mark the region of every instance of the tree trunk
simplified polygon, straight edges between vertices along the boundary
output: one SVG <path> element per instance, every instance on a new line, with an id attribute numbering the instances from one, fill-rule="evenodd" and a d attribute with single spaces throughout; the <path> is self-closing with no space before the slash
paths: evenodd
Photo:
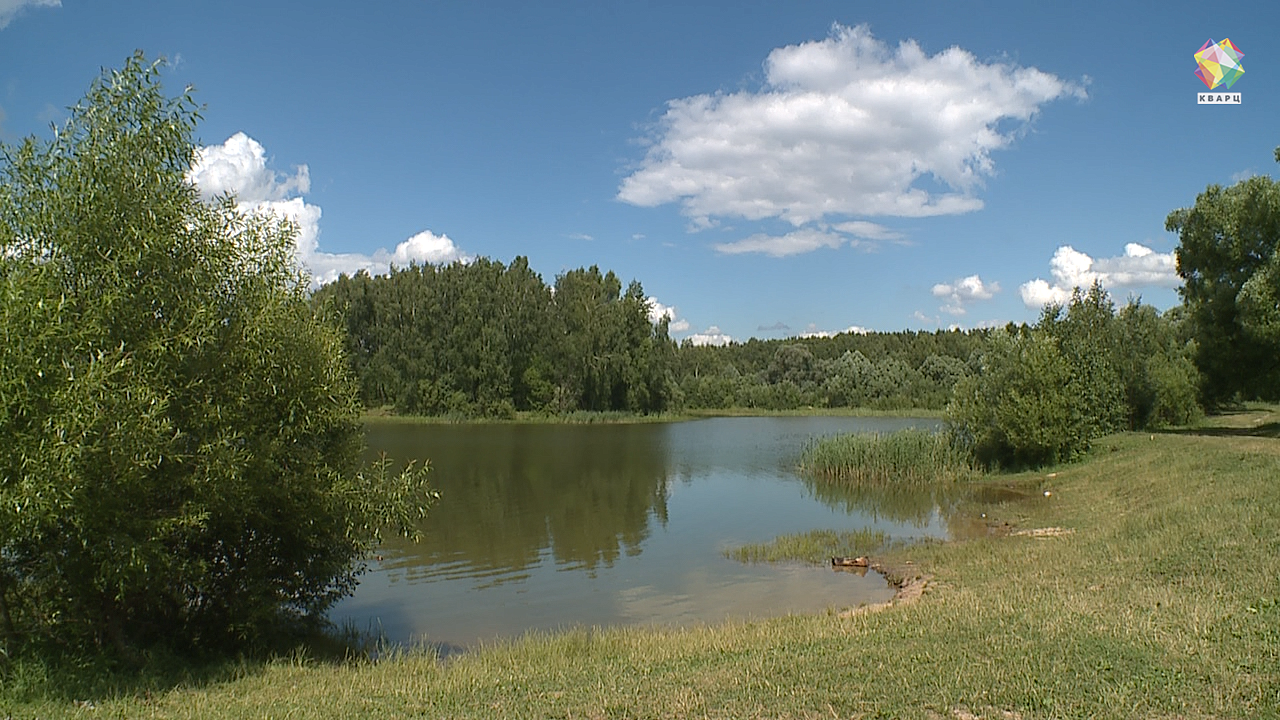
<path id="1" fill-rule="evenodd" d="M 7 598 L 9 584 L 9 577 L 0 576 L 0 666 L 7 665 L 17 636 Z"/>

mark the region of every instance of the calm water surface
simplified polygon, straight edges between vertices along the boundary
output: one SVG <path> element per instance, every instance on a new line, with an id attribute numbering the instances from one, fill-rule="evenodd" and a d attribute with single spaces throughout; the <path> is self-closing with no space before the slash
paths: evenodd
<path id="1" fill-rule="evenodd" d="M 818 528 L 843 529 L 876 528 L 901 539 L 947 534 L 936 497 L 853 494 L 804 480 L 794 471 L 800 454 L 809 440 L 829 434 L 937 426 L 937 421 L 894 418 L 786 417 L 778 418 L 718 418 L 671 424 L 611 425 L 369 425 L 370 453 L 384 451 L 397 460 L 430 458 L 431 482 L 443 495 L 424 524 L 422 542 L 388 541 L 354 595 L 330 612 L 334 621 L 381 633 L 393 642 L 434 644 L 446 649 L 461 649 L 485 640 L 577 625 L 689 624 L 741 617 L 805 612 L 886 600 L 893 594 L 879 574 L 858 575 L 798 564 L 746 565 L 724 557 L 725 548 Z"/>

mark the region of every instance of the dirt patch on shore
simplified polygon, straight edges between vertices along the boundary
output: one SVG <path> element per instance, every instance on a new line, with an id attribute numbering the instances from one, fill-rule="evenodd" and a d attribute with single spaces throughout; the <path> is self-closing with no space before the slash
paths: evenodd
<path id="1" fill-rule="evenodd" d="M 842 611 L 839 617 L 852 617 L 857 615 L 878 612 L 895 606 L 909 604 L 919 600 L 929 586 L 932 578 L 919 572 L 909 560 L 901 564 L 888 565 L 873 559 L 867 566 L 856 569 L 864 574 L 868 569 L 880 572 L 889 584 L 897 588 L 894 597 L 887 602 L 864 605 Z M 1060 527 L 1049 527 L 1014 530 L 1008 523 L 1004 523 L 1001 535 L 1014 537 L 1053 538 L 1068 536 L 1074 534 L 1075 529 Z"/>
<path id="2" fill-rule="evenodd" d="M 850 608 L 840 612 L 839 617 L 846 618 L 864 614 L 876 613 L 892 607 L 914 603 L 920 599 L 929 585 L 931 578 L 918 572 L 910 562 L 894 566 L 887 566 L 877 561 L 871 561 L 869 569 L 882 573 L 888 582 L 896 588 L 895 596 L 887 602 L 862 605 L 856 608 Z"/>

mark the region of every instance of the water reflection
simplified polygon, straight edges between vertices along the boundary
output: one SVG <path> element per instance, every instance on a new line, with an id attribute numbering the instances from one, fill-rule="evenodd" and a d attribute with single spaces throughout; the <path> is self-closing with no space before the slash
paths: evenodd
<path id="1" fill-rule="evenodd" d="M 383 558 L 363 580 L 355 595 L 335 608 L 332 619 L 384 634 L 389 640 L 461 647 L 486 639 L 576 624 L 597 625 L 710 622 L 733 616 L 761 616 L 883 601 L 892 594 L 878 574 L 831 573 L 830 568 L 799 565 L 745 565 L 723 557 L 725 548 L 818 528 L 883 530 L 895 539 L 946 534 L 937 497 L 858 494 L 802 479 L 794 472 L 801 450 L 815 436 L 852 431 L 888 431 L 908 426 L 931 426 L 935 421 L 844 418 L 718 418 L 685 423 L 653 425 L 371 425 L 368 436 L 371 453 L 382 451 L 399 460 L 430 458 L 433 484 L 443 496 L 422 527 L 422 542 L 390 541 L 379 550 Z"/>
<path id="2" fill-rule="evenodd" d="M 924 488 L 874 487 L 849 487 L 823 479 L 804 476 L 804 482 L 814 497 L 825 504 L 849 512 L 860 512 L 870 515 L 873 519 L 908 525 L 917 528 L 928 528 L 936 525 L 940 519 L 949 516 L 966 497 L 968 491 L 960 485 L 949 485 Z"/>
<path id="3" fill-rule="evenodd" d="M 651 517 L 664 524 L 667 518 L 666 458 L 664 445 L 649 426 L 593 426 L 579 427 L 502 425 L 495 426 L 381 427 L 372 438 L 394 457 L 429 456 L 432 466 L 431 480 L 443 496 L 423 526 L 421 542 L 389 541 L 383 551 L 385 569 L 401 572 L 407 582 L 468 575 L 494 582 L 527 579 L 526 567 L 541 563 L 547 552 L 556 564 L 566 569 L 595 570 L 599 565 L 611 566 L 621 556 L 638 554 L 648 534 Z"/>

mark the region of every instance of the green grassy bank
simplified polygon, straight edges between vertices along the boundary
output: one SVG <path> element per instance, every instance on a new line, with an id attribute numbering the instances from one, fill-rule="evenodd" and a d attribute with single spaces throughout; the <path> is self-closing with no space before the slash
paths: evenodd
<path id="1" fill-rule="evenodd" d="M 0 691 L 0 717 L 294 718 L 358 716 L 456 718 L 898 718 L 1229 718 L 1280 717 L 1280 441 L 1275 440 L 1280 414 L 1271 409 L 1214 419 L 1214 426 L 1181 433 L 1120 435 L 1102 439 L 1085 462 L 1011 478 L 1036 488 L 1034 499 L 984 508 L 996 533 L 968 541 L 900 548 L 884 559 L 930 577 L 922 599 L 881 612 L 839 616 L 836 612 L 679 630 L 621 629 L 535 636 L 442 662 L 418 654 L 348 665 L 296 660 L 240 667 L 222 679 L 119 696 L 60 697 L 58 687 Z"/>

